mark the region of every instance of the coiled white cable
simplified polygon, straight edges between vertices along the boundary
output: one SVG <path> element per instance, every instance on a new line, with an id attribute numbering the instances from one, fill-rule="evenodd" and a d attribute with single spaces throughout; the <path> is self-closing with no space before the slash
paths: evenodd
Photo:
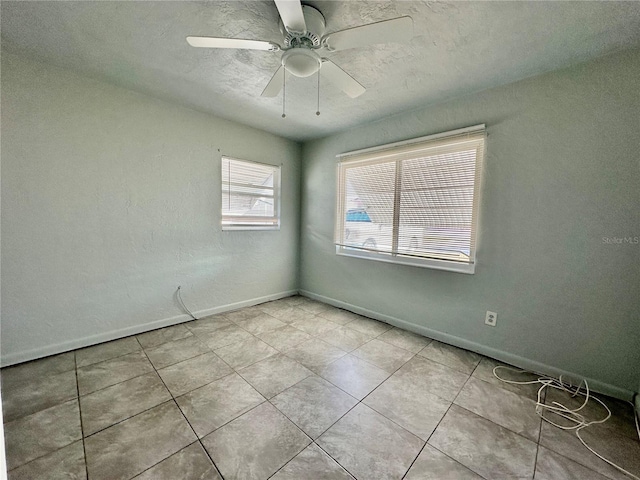
<path id="1" fill-rule="evenodd" d="M 606 404 L 596 397 L 591 395 L 587 381 L 583 379 L 577 387 L 570 382 L 565 382 L 561 376 L 557 379 L 546 376 L 541 376 L 536 380 L 522 381 L 510 380 L 500 377 L 497 372 L 499 368 L 518 373 L 532 373 L 525 370 L 499 365 L 493 369 L 494 376 L 501 381 L 506 383 L 523 385 L 532 384 L 540 384 L 537 394 L 537 399 L 535 407 L 537 414 L 545 421 L 563 430 L 574 430 L 578 439 L 588 450 L 601 459 L 625 474 L 636 480 L 640 480 L 640 478 L 601 455 L 588 445 L 580 435 L 581 430 L 591 425 L 604 423 L 612 416 L 611 411 Z M 571 409 L 558 402 L 552 402 L 551 406 L 542 402 L 542 396 L 547 388 L 554 388 L 569 393 L 573 397 L 584 396 L 584 402 L 577 408 Z M 592 398 L 596 401 L 608 412 L 604 419 L 588 421 L 580 412 Z M 545 411 L 549 411 L 571 422 L 569 426 L 561 425 L 544 416 Z M 640 440 L 640 428 L 637 415 L 634 407 L 634 415 L 637 432 Z"/>

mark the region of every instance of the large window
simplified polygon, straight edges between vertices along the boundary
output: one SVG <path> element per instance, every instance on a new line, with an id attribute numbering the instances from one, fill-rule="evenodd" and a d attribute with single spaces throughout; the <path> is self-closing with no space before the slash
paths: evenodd
<path id="1" fill-rule="evenodd" d="M 280 223 L 279 201 L 280 195 L 280 167 L 226 157 L 222 157 L 222 230 L 265 229 L 279 229 Z"/>
<path id="2" fill-rule="evenodd" d="M 390 262 L 468 273 L 474 273 L 480 182 L 484 151 L 485 131 L 484 125 L 468 128 L 408 141 L 342 154 L 338 166 L 337 219 L 335 233 L 336 252 L 340 254 Z"/>

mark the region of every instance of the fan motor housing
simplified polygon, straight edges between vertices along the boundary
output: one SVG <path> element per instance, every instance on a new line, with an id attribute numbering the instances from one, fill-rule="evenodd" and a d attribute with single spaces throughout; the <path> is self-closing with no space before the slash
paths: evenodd
<path id="1" fill-rule="evenodd" d="M 324 17 L 320 11 L 308 5 L 302 5 L 302 9 L 305 22 L 308 31 L 302 35 L 290 34 L 285 28 L 280 19 L 279 26 L 284 38 L 283 44 L 285 48 L 307 48 L 311 49 L 320 47 L 321 41 L 326 29 L 325 21 Z"/>

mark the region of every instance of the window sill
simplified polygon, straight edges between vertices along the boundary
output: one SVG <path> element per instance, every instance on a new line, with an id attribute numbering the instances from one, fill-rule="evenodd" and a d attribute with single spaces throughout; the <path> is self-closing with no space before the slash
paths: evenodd
<path id="1" fill-rule="evenodd" d="M 280 230 L 280 226 L 260 226 L 238 225 L 222 225 L 222 231 L 276 231 Z"/>
<path id="2" fill-rule="evenodd" d="M 447 271 L 458 273 L 471 274 L 475 274 L 475 264 L 467 264 L 443 260 L 415 258 L 410 257 L 396 256 L 389 254 L 383 254 L 336 246 L 336 253 L 337 255 L 364 259 L 396 264 Z"/>

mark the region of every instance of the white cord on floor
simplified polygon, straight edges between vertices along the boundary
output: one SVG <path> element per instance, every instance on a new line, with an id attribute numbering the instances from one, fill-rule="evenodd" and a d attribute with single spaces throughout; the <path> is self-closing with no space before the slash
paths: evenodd
<path id="1" fill-rule="evenodd" d="M 497 375 L 498 369 L 504 369 L 518 373 L 532 373 L 527 371 L 499 365 L 493 369 L 493 373 L 496 378 L 506 383 L 523 385 L 532 384 L 540 384 L 537 394 L 537 399 L 535 407 L 537 414 L 545 421 L 563 430 L 575 430 L 576 436 L 585 447 L 598 457 L 635 480 L 640 480 L 640 478 L 604 457 L 588 445 L 580 435 L 581 430 L 591 425 L 605 423 L 611 416 L 611 411 L 601 400 L 590 394 L 588 383 L 585 379 L 577 386 L 565 382 L 561 376 L 557 379 L 546 376 L 540 376 L 537 380 L 525 381 L 508 380 Z M 573 397 L 584 396 L 584 402 L 577 409 L 571 409 L 558 402 L 552 402 L 551 406 L 542 402 L 542 394 L 548 388 L 553 388 L 567 392 Z M 594 399 L 604 407 L 608 414 L 604 419 L 589 421 L 579 412 L 587 405 L 590 399 Z M 545 417 L 545 411 L 549 411 L 571 422 L 571 426 L 563 426 Z M 640 440 L 640 428 L 634 407 L 634 413 L 636 428 Z"/>
<path id="2" fill-rule="evenodd" d="M 199 320 L 193 314 L 186 306 L 183 301 L 181 295 L 181 286 L 178 286 L 177 289 L 177 296 L 179 301 L 181 305 L 189 314 L 194 320 Z"/>

